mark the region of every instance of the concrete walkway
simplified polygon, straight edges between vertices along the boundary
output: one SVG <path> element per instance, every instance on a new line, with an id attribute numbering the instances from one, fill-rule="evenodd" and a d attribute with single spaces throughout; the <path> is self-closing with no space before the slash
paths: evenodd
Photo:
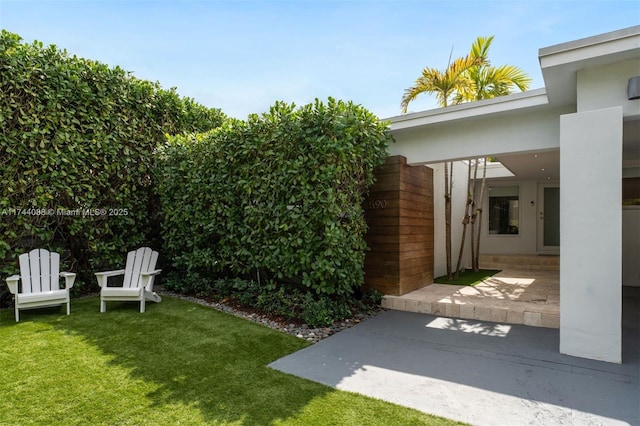
<path id="1" fill-rule="evenodd" d="M 639 391 L 640 351 L 640 298 L 625 298 L 625 323 L 623 341 L 623 364 L 619 365 L 583 359 L 559 354 L 559 333 L 557 329 L 449 318 L 408 312 L 388 311 L 309 347 L 274 362 L 270 366 L 275 369 L 344 390 L 356 392 L 448 418 L 478 425 L 640 425 Z"/>

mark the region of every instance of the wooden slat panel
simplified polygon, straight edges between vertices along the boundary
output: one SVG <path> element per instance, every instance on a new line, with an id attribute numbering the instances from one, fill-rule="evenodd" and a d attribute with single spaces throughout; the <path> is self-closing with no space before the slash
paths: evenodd
<path id="1" fill-rule="evenodd" d="M 420 169 L 420 173 L 406 173 L 403 175 L 402 184 L 400 189 L 411 193 L 422 194 L 427 194 L 427 188 L 425 182 L 426 176 Z M 410 171 L 413 168 L 409 168 Z"/>
<path id="2" fill-rule="evenodd" d="M 19 256 L 19 260 L 21 276 L 22 289 L 21 292 L 24 293 L 31 293 L 32 291 L 31 277 L 30 264 L 30 254 L 25 253 Z"/>
<path id="3" fill-rule="evenodd" d="M 36 293 L 41 292 L 40 269 L 40 250 L 34 248 L 29 254 L 29 266 L 31 278 L 31 292 Z"/>
<path id="4" fill-rule="evenodd" d="M 365 240 L 368 246 L 374 246 L 378 244 L 399 244 L 400 236 L 396 233 L 391 233 L 387 234 L 368 234 L 365 236 Z"/>
<path id="5" fill-rule="evenodd" d="M 150 264 L 152 256 L 152 251 L 149 247 L 146 247 L 138 249 L 138 253 L 142 253 L 141 271 L 143 271 L 148 272 L 150 268 Z"/>
<path id="6" fill-rule="evenodd" d="M 369 238 L 369 236 L 389 234 L 410 235 L 415 235 L 422 234 L 428 231 L 429 227 L 425 226 L 405 226 L 401 228 L 385 227 L 375 227 L 369 226 L 369 231 L 364 238 Z"/>
<path id="7" fill-rule="evenodd" d="M 39 252 L 39 261 L 40 275 L 41 291 L 51 291 L 51 263 L 51 257 L 48 251 L 41 249 Z"/>
<path id="8" fill-rule="evenodd" d="M 402 191 L 417 195 L 423 196 L 427 196 L 430 194 L 427 189 L 423 187 L 419 187 L 418 185 L 414 185 L 410 182 L 401 182 L 400 187 L 400 191 Z"/>
<path id="9" fill-rule="evenodd" d="M 433 267 L 433 177 L 432 170 L 423 166 L 408 166 L 404 157 L 389 157 L 384 165 L 376 170 L 376 182 L 363 206 L 368 227 L 368 232 L 365 239 L 370 249 L 365 256 L 365 285 L 387 294 L 398 295 L 413 287 L 432 283 Z"/>
<path id="10" fill-rule="evenodd" d="M 136 280 L 138 286 L 142 286 L 140 281 L 141 279 L 140 272 L 149 272 L 154 270 L 155 268 L 158 256 L 158 252 L 152 251 L 149 247 L 139 248 L 137 256 L 140 256 L 140 253 L 142 253 L 142 260 L 141 264 L 140 271 Z"/>
<path id="11" fill-rule="evenodd" d="M 426 276 L 423 274 L 427 274 L 428 275 L 432 273 L 430 272 L 425 270 L 425 269 L 424 265 L 418 265 L 418 266 L 411 268 L 403 268 L 399 270 L 399 274 L 401 278 L 405 278 L 409 279 L 410 277 L 421 276 Z"/>
<path id="12" fill-rule="evenodd" d="M 405 271 L 402 276 L 401 279 L 402 282 L 407 283 L 412 282 L 410 281 L 428 279 L 432 281 L 428 284 L 432 283 L 433 277 L 432 271 Z"/>
<path id="13" fill-rule="evenodd" d="M 365 289 L 375 289 L 380 292 L 384 294 L 391 295 L 399 295 L 399 287 L 397 278 L 391 278 L 369 277 L 365 277 Z"/>
<path id="14" fill-rule="evenodd" d="M 52 252 L 48 255 L 50 255 L 50 263 L 51 285 L 51 290 L 60 290 L 60 254 L 56 252 Z"/>
<path id="15" fill-rule="evenodd" d="M 375 191 L 371 189 L 368 196 L 363 205 L 363 208 L 367 209 L 368 201 L 377 199 L 386 200 L 391 200 L 398 199 L 399 193 L 397 189 L 393 190 L 386 191 L 380 190 L 375 190 Z"/>
<path id="16" fill-rule="evenodd" d="M 427 257 L 429 255 L 427 251 L 425 250 L 420 250 L 418 251 L 403 251 L 399 253 L 400 261 L 403 262 L 410 259 L 415 259 Z"/>
<path id="17" fill-rule="evenodd" d="M 125 272 L 123 282 L 123 287 L 128 288 L 132 286 L 132 278 L 134 273 L 134 269 L 136 260 L 136 251 L 132 251 L 127 254 L 127 259 L 125 268 Z M 141 261 L 140 259 L 139 265 Z M 137 284 L 137 279 L 136 282 Z"/>
<path id="18" fill-rule="evenodd" d="M 428 273 L 424 273 L 416 276 L 402 277 L 398 286 L 400 295 L 405 294 L 423 287 L 433 283 L 433 277 Z"/>
<path id="19" fill-rule="evenodd" d="M 153 251 L 152 254 L 151 260 L 149 264 L 149 270 L 147 271 L 152 271 L 156 269 L 157 262 L 159 255 L 160 254 L 156 251 Z"/>
<path id="20" fill-rule="evenodd" d="M 432 244 L 433 238 L 427 235 L 419 234 L 400 234 L 402 235 L 394 234 L 378 234 L 376 235 L 369 235 L 364 239 L 368 246 L 375 246 L 379 244 L 394 244 L 399 246 L 409 243 L 421 243 Z"/>
<path id="21" fill-rule="evenodd" d="M 410 259 L 405 259 L 399 260 L 399 270 L 411 269 L 415 267 L 423 268 L 421 270 L 429 270 L 430 266 L 433 262 L 433 256 L 423 256 L 418 258 Z"/>
<path id="22" fill-rule="evenodd" d="M 391 254 L 399 254 L 399 244 L 395 243 L 390 243 L 386 244 L 382 243 L 378 243 L 370 246 L 370 251 L 365 255 L 375 259 L 384 255 L 388 256 Z"/>
<path id="23" fill-rule="evenodd" d="M 143 267 L 145 260 L 145 252 L 146 252 L 145 248 L 140 248 L 136 251 L 135 260 L 132 270 L 131 283 L 131 287 L 138 286 L 140 278 L 140 274 L 143 269 Z"/>
<path id="24" fill-rule="evenodd" d="M 432 213 L 425 209 L 423 210 L 417 210 L 410 208 L 403 208 L 400 214 L 402 218 L 413 218 L 423 220 L 428 220 L 432 215 Z"/>
<path id="25" fill-rule="evenodd" d="M 433 236 L 425 233 L 404 234 L 394 233 L 387 234 L 381 233 L 376 234 L 368 234 L 365 236 L 365 240 L 369 246 L 380 244 L 394 244 L 403 245 L 409 243 L 416 243 L 421 242 L 429 244 L 433 244 Z"/>
<path id="26" fill-rule="evenodd" d="M 397 227 L 401 229 L 406 226 L 414 226 L 418 227 L 423 226 L 429 226 L 428 222 L 419 218 L 403 217 L 397 217 L 388 216 L 384 217 L 367 217 L 367 223 L 370 229 L 376 226 Z"/>
<path id="27" fill-rule="evenodd" d="M 386 275 L 397 276 L 400 270 L 398 261 L 389 261 L 385 262 L 383 261 L 381 262 L 365 262 L 365 264 L 367 271 L 370 276 L 388 276 Z"/>

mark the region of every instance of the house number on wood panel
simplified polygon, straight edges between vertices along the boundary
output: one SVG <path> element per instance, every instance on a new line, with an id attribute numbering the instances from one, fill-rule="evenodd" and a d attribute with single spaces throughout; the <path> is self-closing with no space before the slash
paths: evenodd
<path id="1" fill-rule="evenodd" d="M 387 204 L 386 200 L 373 200 L 369 202 L 369 208 L 372 209 L 385 209 Z"/>

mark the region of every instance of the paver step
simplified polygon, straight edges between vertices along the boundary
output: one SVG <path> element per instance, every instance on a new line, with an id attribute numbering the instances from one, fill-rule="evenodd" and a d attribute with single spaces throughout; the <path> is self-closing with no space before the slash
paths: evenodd
<path id="1" fill-rule="evenodd" d="M 511 254 L 481 254 L 479 258 L 480 267 L 484 269 L 503 269 L 529 270 L 552 271 L 559 271 L 560 265 L 560 257 L 556 255 L 533 255 Z"/>
<path id="2" fill-rule="evenodd" d="M 398 296 L 385 296 L 382 302 L 382 307 L 389 309 L 411 312 L 422 313 L 453 318 L 482 321 L 487 321 L 512 324 L 521 324 L 531 326 L 551 328 L 559 328 L 559 313 L 557 308 L 552 308 L 530 304 L 519 304 L 523 306 L 493 306 L 485 304 L 475 304 L 471 299 L 461 303 L 455 303 L 446 300 L 434 301 L 419 300 Z"/>
<path id="3" fill-rule="evenodd" d="M 440 284 L 432 284 L 400 296 L 385 296 L 382 302 L 384 308 L 483 322 L 487 321 L 499 323 L 521 324 L 540 327 L 559 328 L 560 322 L 560 302 L 559 273 L 555 271 L 513 269 L 506 269 L 474 286 L 467 286 Z"/>

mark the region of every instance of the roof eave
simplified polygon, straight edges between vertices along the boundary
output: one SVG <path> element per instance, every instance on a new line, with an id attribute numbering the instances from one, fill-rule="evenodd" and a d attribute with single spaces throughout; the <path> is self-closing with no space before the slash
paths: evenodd
<path id="1" fill-rule="evenodd" d="M 579 70 L 640 57 L 640 26 L 632 27 L 539 49 L 539 60 L 544 81 L 548 92 L 549 102 L 558 105 L 564 105 L 576 102 L 577 74 Z"/>
<path id="2" fill-rule="evenodd" d="M 545 88 L 533 90 L 485 100 L 460 104 L 452 106 L 413 113 L 387 118 L 385 121 L 390 121 L 390 126 L 391 130 L 399 130 L 449 122 L 462 119 L 466 119 L 500 113 L 543 106 L 548 104 L 547 94 Z"/>

